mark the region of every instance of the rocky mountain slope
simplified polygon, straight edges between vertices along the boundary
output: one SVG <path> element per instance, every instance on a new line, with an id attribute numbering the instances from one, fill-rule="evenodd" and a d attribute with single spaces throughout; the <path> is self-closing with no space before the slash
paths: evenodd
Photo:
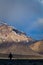
<path id="1" fill-rule="evenodd" d="M 43 40 L 39 41 L 35 43 L 30 45 L 30 48 L 34 51 L 39 52 L 37 53 L 43 54 Z"/>
<path id="2" fill-rule="evenodd" d="M 32 41 L 32 38 L 26 36 L 25 33 L 22 32 L 12 27 L 7 25 L 8 24 L 3 24 L 1 25 L 0 26 L 0 43 L 5 42 L 9 42 L 14 41 L 15 42 L 26 41 L 27 42 Z"/>
<path id="3" fill-rule="evenodd" d="M 36 52 L 43 52 L 43 41 L 40 41 L 38 42 L 34 40 L 30 37 L 28 37 L 25 33 L 20 31 L 13 27 L 6 24 L 1 24 L 0 27 L 0 53 L 2 53 L 7 54 L 11 52 L 11 53 L 15 54 L 19 54 L 22 55 L 20 54 L 25 55 L 41 55 Z"/>
<path id="4" fill-rule="evenodd" d="M 13 53 L 21 53 L 19 54 L 23 53 L 21 54 L 27 54 L 28 51 L 26 51 L 27 47 L 27 45 L 30 41 L 33 42 L 32 38 L 28 37 L 27 37 L 25 33 L 18 30 L 6 24 L 2 24 L 1 26 L 0 24 L 0 53 L 8 53 L 12 52 Z M 28 47 L 28 49 L 29 49 L 29 48 Z"/>

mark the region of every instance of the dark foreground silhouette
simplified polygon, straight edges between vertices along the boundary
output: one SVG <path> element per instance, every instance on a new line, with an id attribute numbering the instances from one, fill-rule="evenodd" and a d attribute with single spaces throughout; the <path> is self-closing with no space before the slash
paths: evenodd
<path id="1" fill-rule="evenodd" d="M 11 52 L 8 57 L 9 57 L 9 58 L 11 61 L 13 56 Z"/>
<path id="2" fill-rule="evenodd" d="M 43 65 L 43 60 L 31 60 L 25 59 L 27 60 L 23 59 L 17 59 L 19 60 L 15 59 L 11 59 L 13 58 L 13 54 L 11 53 L 8 55 L 8 59 L 0 59 L 0 65 Z"/>
<path id="3" fill-rule="evenodd" d="M 26 60 L 24 59 L 20 60 L 15 59 L 17 60 L 15 60 L 11 59 L 13 60 L 7 59 L 0 59 L 0 65 L 43 65 L 43 60 Z"/>

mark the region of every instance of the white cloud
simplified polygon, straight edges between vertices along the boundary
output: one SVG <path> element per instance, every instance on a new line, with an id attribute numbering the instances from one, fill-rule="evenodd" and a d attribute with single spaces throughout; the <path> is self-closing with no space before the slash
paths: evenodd
<path id="1" fill-rule="evenodd" d="M 38 21 L 38 24 L 43 25 L 43 18 L 39 18 L 41 19 L 38 19 L 37 23 Z"/>
<path id="2" fill-rule="evenodd" d="M 38 26 L 43 25 L 43 18 L 38 18 L 36 22 L 34 22 L 36 23 L 34 24 Z"/>
<path id="3" fill-rule="evenodd" d="M 40 3 L 43 4 L 43 0 L 39 0 Z"/>
<path id="4" fill-rule="evenodd" d="M 43 28 L 43 18 L 40 18 L 35 21 L 33 22 L 32 23 L 30 26 L 31 27 L 27 27 L 27 31 L 29 28 L 30 32 L 32 30 Z"/>

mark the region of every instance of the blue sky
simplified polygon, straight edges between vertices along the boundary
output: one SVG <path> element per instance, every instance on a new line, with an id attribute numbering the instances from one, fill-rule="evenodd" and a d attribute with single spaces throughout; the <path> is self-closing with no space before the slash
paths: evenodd
<path id="1" fill-rule="evenodd" d="M 39 40 L 43 39 L 43 0 L 0 0 L 0 19 L 2 19 L 8 23 L 8 24 L 13 26 L 18 29 L 25 32 L 28 36 L 30 36 L 34 39 Z"/>

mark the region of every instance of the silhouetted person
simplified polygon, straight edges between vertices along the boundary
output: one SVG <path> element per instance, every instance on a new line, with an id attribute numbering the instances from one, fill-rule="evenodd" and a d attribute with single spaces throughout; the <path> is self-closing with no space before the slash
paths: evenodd
<path id="1" fill-rule="evenodd" d="M 12 56 L 13 57 L 11 53 L 9 55 L 10 60 L 12 60 Z"/>

